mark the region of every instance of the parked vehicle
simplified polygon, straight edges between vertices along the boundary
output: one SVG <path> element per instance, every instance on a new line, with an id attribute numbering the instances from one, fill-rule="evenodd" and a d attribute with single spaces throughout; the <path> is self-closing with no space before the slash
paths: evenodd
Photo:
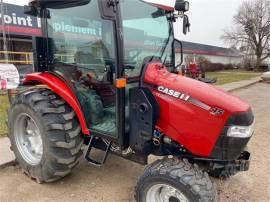
<path id="1" fill-rule="evenodd" d="M 62 1 L 34 0 L 25 8 L 28 14 L 41 16 L 44 36 L 35 39 L 35 73 L 27 75 L 23 84 L 33 88 L 18 95 L 14 100 L 9 111 L 9 136 L 13 150 L 19 165 L 26 174 L 40 183 L 56 181 L 69 174 L 78 163 L 82 153 L 81 149 L 83 144 L 89 145 L 84 158 L 91 164 L 98 166 L 104 165 L 109 152 L 142 165 L 148 165 L 148 155 L 153 155 L 165 157 L 147 166 L 135 189 L 135 199 L 140 202 L 167 201 L 218 201 L 217 193 L 207 173 L 218 177 L 233 175 L 240 171 L 248 171 L 250 154 L 245 148 L 253 133 L 254 118 L 250 105 L 236 97 L 207 84 L 188 78 L 179 76 L 176 72 L 175 49 L 181 42 L 174 39 L 173 24 L 180 16 L 183 20 L 185 34 L 188 30 L 190 24 L 186 13 L 189 9 L 189 3 L 181 0 L 174 1 L 106 0 L 79 0 Z M 103 159 L 96 159 L 91 155 L 94 148 L 104 152 Z M 46 87 L 32 87 L 41 84 Z"/>
<path id="2" fill-rule="evenodd" d="M 181 71 L 182 75 L 186 76 L 190 78 L 198 80 L 205 83 L 216 83 L 217 81 L 217 79 L 215 78 L 206 78 L 206 73 L 204 69 L 200 66 L 195 63 L 190 63 L 190 64 L 186 66 L 182 66 L 182 70 Z"/>

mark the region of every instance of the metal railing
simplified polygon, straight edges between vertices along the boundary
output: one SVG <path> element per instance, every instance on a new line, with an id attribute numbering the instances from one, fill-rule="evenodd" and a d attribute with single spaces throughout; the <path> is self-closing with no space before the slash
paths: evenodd
<path id="1" fill-rule="evenodd" d="M 0 51 L 0 63 L 15 64 L 33 64 L 33 53 L 31 52 L 24 52 L 6 51 Z M 55 54 L 55 57 L 59 59 L 59 61 L 63 62 L 67 62 L 74 61 L 75 56 L 74 55 L 62 54 Z M 6 55 L 10 56 L 8 58 L 10 59 L 5 59 L 5 55 Z M 18 59 L 19 58 L 21 59 Z"/>
<path id="2" fill-rule="evenodd" d="M 0 51 L 0 63 L 17 64 L 33 64 L 33 53 L 31 52 L 24 52 L 6 51 Z M 10 59 L 5 59 L 4 55 L 8 55 L 9 56 L 8 58 Z"/>

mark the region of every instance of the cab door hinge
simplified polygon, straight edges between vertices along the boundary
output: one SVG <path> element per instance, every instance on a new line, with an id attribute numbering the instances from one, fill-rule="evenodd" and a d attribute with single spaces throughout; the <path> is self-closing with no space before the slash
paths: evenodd
<path id="1" fill-rule="evenodd" d="M 108 7 L 113 7 L 113 11 L 116 12 L 116 7 L 119 2 L 119 0 L 108 0 L 108 4 L 107 2 Z"/>

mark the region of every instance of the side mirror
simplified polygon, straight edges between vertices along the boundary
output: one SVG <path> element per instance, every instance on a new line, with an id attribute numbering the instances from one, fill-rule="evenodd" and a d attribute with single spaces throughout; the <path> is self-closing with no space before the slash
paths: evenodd
<path id="1" fill-rule="evenodd" d="M 190 30 L 190 27 L 191 25 L 189 21 L 189 19 L 187 15 L 184 15 L 183 20 L 183 34 L 185 34 L 186 36 L 187 32 L 191 31 Z"/>
<path id="2" fill-rule="evenodd" d="M 189 11 L 189 2 L 188 1 L 180 0 L 176 0 L 175 9 L 177 11 L 181 12 L 185 12 Z"/>
<path id="3" fill-rule="evenodd" d="M 175 72 L 179 70 L 177 69 L 182 65 L 183 61 L 183 47 L 182 42 L 176 39 L 174 39 L 173 48 L 174 46 L 174 68 Z M 180 53 L 180 58 L 178 58 L 175 56 L 179 55 L 175 53 Z"/>

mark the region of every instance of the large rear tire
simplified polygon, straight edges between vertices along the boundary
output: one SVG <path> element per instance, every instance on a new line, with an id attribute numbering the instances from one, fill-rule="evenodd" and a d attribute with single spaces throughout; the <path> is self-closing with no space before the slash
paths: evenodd
<path id="1" fill-rule="evenodd" d="M 164 202 L 162 201 L 175 202 L 185 201 L 194 202 L 204 202 L 218 201 L 217 192 L 211 181 L 206 173 L 200 170 L 196 164 L 192 165 L 186 160 L 180 160 L 176 158 L 170 159 L 165 157 L 165 159 L 156 161 L 156 162 L 146 168 L 145 172 L 139 180 L 135 192 L 135 199 L 139 202 Z"/>
<path id="2" fill-rule="evenodd" d="M 71 107 L 67 104 L 58 96 L 48 89 L 31 89 L 16 96 L 16 97 L 13 101 L 9 111 L 8 123 L 9 129 L 9 136 L 11 143 L 11 148 L 14 152 L 17 161 L 23 172 L 33 179 L 40 183 L 47 182 L 53 182 L 71 173 L 71 170 L 78 164 L 79 158 L 82 154 L 81 147 L 83 143 L 83 139 L 80 126 L 75 114 Z"/>

